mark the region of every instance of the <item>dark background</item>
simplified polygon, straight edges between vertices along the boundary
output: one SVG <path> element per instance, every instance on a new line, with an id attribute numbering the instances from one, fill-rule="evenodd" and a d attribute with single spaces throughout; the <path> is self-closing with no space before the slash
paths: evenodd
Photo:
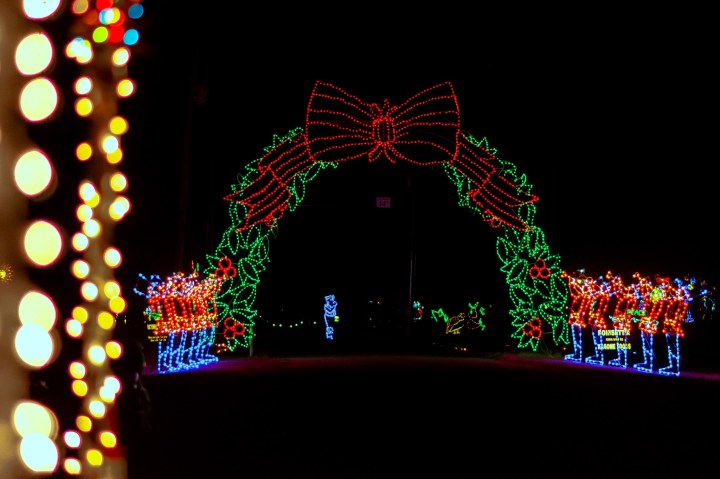
<path id="1" fill-rule="evenodd" d="M 149 0 L 138 26 L 142 40 L 134 47 L 129 69 L 139 88 L 135 96 L 120 103 L 131 129 L 123 139 L 126 155 L 121 167 L 130 180 L 131 214 L 117 226 L 117 241 L 126 258 L 118 274 L 129 300 L 144 306 L 132 292 L 139 274 L 166 277 L 177 271 L 190 272 L 193 262 L 204 265 L 204 254 L 214 252 L 230 222 L 225 196 L 245 173 L 244 166 L 260 157 L 275 136 L 303 126 L 306 105 L 316 80 L 328 81 L 366 100 L 400 103 L 421 89 L 450 80 L 459 100 L 462 131 L 487 140 L 499 157 L 516 165 L 539 197 L 535 225 L 544 231 L 551 251 L 560 255 L 564 269 L 599 276 L 610 270 L 627 277 L 635 273 L 676 277 L 688 274 L 716 283 L 719 260 L 715 237 L 717 196 L 715 185 L 717 80 L 712 31 L 703 25 L 711 15 L 700 10 L 616 9 L 610 6 L 579 11 L 548 7 L 498 9 L 481 3 L 471 9 L 447 3 L 388 12 L 387 5 L 356 4 L 330 7 L 225 4 L 205 7 Z M 258 304 L 268 311 L 293 304 L 310 312 L 320 311 L 324 294 L 336 293 L 341 313 L 380 295 L 397 310 L 408 307 L 412 257 L 414 294 L 430 308 L 457 314 L 470 300 L 496 306 L 502 323 L 507 292 L 495 249 L 496 231 L 456 204 L 458 195 L 441 171 L 359 162 L 324 172 L 313 181 L 300 208 L 284 216 L 271 243 L 270 263 L 258 291 Z M 392 198 L 389 211 L 375 208 L 378 195 Z"/>

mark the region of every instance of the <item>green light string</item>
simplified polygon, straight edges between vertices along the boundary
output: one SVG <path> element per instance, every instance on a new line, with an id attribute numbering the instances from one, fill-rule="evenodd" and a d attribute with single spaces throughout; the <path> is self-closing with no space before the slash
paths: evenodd
<path id="1" fill-rule="evenodd" d="M 560 257 L 551 253 L 541 229 L 533 224 L 536 208 L 531 201 L 517 207 L 517 216 L 529 226 L 525 232 L 496 221 L 491 212 L 483 212 L 469 200 L 472 181 L 449 162 L 442 166 L 448 178 L 455 184 L 459 198 L 458 204 L 468 208 L 495 228 L 502 228 L 502 234 L 496 241 L 496 253 L 501 262 L 500 271 L 505 274 L 509 290 L 509 296 L 514 308 L 509 311 L 514 329 L 510 337 L 517 339 L 519 348 L 536 350 L 543 340 L 543 334 L 549 331 L 554 344 L 569 343 L 565 307 L 568 297 L 567 285 L 561 274 Z M 261 274 L 266 268 L 269 258 L 269 235 L 276 230 L 276 222 L 257 222 L 246 225 L 247 209 L 241 201 L 230 201 L 229 212 L 231 222 L 214 254 L 205 256 L 210 265 L 203 271 L 207 274 L 225 274 L 227 277 L 216 300 L 220 325 L 218 334 L 222 335 L 227 350 L 233 351 L 238 347 L 250 348 L 254 334 L 254 325 L 258 312 L 254 307 Z M 304 198 L 307 184 L 328 166 L 337 167 L 338 163 L 314 161 L 308 168 L 298 170 L 284 186 L 290 194 L 285 207 L 293 212 Z M 518 174 L 512 163 L 498 158 L 502 176 L 517 186 L 518 191 L 530 192 L 532 187 L 524 174 Z M 261 177 L 259 159 L 246 166 L 247 172 L 240 182 L 231 186 L 235 196 Z M 265 148 L 266 153 L 282 145 L 291 145 L 294 140 L 304 141 L 302 128 L 295 128 L 282 137 L 275 135 L 271 146 Z M 497 150 L 489 147 L 485 138 L 478 140 L 466 133 L 465 138 L 472 144 L 484 149 L 494 156 Z M 238 258 L 232 267 L 233 275 L 218 269 L 218 265 L 229 258 Z"/>
<path id="2" fill-rule="evenodd" d="M 205 254 L 208 265 L 203 271 L 204 274 L 224 274 L 227 278 L 221 291 L 216 298 L 219 324 L 218 333 L 221 337 L 217 342 L 220 353 L 225 350 L 234 351 L 237 347 L 250 348 L 255 335 L 254 326 L 258 311 L 254 308 L 261 274 L 266 268 L 269 261 L 269 234 L 275 231 L 275 226 L 269 227 L 263 223 L 256 223 L 247 229 L 241 230 L 240 226 L 245 224 L 247 213 L 246 208 L 241 202 L 229 202 L 230 227 L 223 233 L 221 241 L 213 254 Z M 305 184 L 311 181 L 328 166 L 335 168 L 336 164 L 315 162 L 310 168 L 297 174 L 287 186 L 290 196 L 286 207 L 293 212 L 305 197 Z M 232 192 L 238 192 L 254 182 L 259 174 L 257 166 L 260 158 L 246 166 L 246 173 L 237 184 L 231 185 Z M 266 153 L 276 148 L 285 141 L 292 141 L 302 133 L 302 128 L 291 129 L 285 136 L 274 135 L 272 144 L 264 149 Z M 234 258 L 236 262 L 232 262 L 232 274 L 227 274 L 228 267 L 223 271 L 218 271 L 218 265 L 229 258 Z"/>
<path id="3" fill-rule="evenodd" d="M 517 207 L 517 214 L 530 228 L 524 231 L 502 225 L 497 226 L 503 230 L 496 240 L 496 253 L 502 264 L 500 270 L 505 276 L 509 291 L 509 298 L 515 307 L 508 312 L 512 318 L 512 327 L 511 338 L 518 340 L 517 348 L 537 350 L 543 340 L 543 332 L 550 331 L 552 342 L 556 345 L 569 343 L 567 317 L 565 310 L 568 298 L 567 281 L 563 278 L 560 255 L 551 254 L 543 232 L 534 222 L 536 208 L 534 203 L 527 203 Z M 444 164 L 446 176 L 455 184 L 459 198 L 458 204 L 467 208 L 491 224 L 493 219 L 468 201 L 471 182 L 450 164 Z M 533 189 L 524 174 L 518 174 L 515 165 L 498 157 L 497 159 L 502 168 L 502 175 L 523 190 L 529 192 Z M 465 132 L 464 137 L 473 144 L 484 149 L 495 156 L 497 151 L 489 146 L 486 138 L 478 140 Z"/>

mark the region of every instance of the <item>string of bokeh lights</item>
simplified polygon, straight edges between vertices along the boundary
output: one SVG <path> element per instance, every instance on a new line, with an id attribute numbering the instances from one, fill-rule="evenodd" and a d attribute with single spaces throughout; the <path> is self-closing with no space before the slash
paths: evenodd
<path id="1" fill-rule="evenodd" d="M 122 386 L 110 367 L 110 361 L 119 359 L 123 352 L 121 344 L 112 338 L 116 315 L 126 310 L 126 302 L 113 272 L 122 264 L 122 254 L 114 244 L 114 227 L 130 210 L 130 201 L 123 194 L 129 186 L 126 177 L 118 168 L 123 159 L 122 137 L 129 129 L 128 121 L 118 114 L 118 102 L 134 94 L 136 84 L 128 77 L 129 49 L 139 41 L 138 31 L 130 25 L 144 14 L 141 1 L 77 0 L 67 3 L 59 1 L 26 0 L 12 5 L 12 19 L 24 26 L 16 30 L 18 41 L 13 47 L 16 70 L 21 82 L 14 111 L 19 110 L 26 124 L 51 126 L 65 105 L 71 105 L 76 116 L 88 124 L 87 139 L 74 146 L 75 159 L 85 166 L 77 190 L 80 201 L 74 213 L 81 226 L 69 239 L 66 234 L 67 227 L 47 218 L 32 218 L 22 232 L 23 254 L 11 258 L 16 274 L 20 269 L 23 282 L 27 277 L 25 269 L 50 270 L 58 267 L 63 256 L 76 255 L 70 266 L 72 276 L 78 281 L 81 303 L 72 308 L 61 330 L 55 327 L 58 315 L 69 313 L 59 310 L 53 295 L 30 284 L 16 296 L 16 317 L 20 324 L 14 338 L 15 352 L 22 366 L 30 370 L 42 370 L 55 361 L 62 346 L 62 334 L 81 343 L 81 355 L 67 365 L 71 391 L 81 404 L 73 424 L 60 424 L 55 411 L 36 400 L 19 400 L 12 411 L 12 423 L 19 440 L 18 459 L 24 470 L 36 473 L 55 473 L 59 467 L 68 475 L 80 477 L 123 477 L 124 452 L 119 446 L 115 405 Z M 58 180 L 56 172 L 61 166 L 36 145 L 16 146 L 12 170 L 17 190 L 29 200 L 41 202 L 51 198 Z M 64 85 L 57 84 L 51 74 L 63 64 L 56 46 L 64 43 L 64 57 L 78 65 L 80 73 L 73 81 L 74 102 L 65 101 L 62 94 Z M 72 27 L 57 34 L 71 37 L 54 38 L 42 26 L 70 16 Z M 7 50 L 10 30 L 4 23 L 2 50 Z M 11 138 L 3 134 L 3 144 Z"/>

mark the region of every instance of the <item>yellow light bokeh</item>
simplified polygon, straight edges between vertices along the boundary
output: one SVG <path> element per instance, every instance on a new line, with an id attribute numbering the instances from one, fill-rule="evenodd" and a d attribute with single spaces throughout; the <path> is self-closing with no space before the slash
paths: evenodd
<path id="1" fill-rule="evenodd" d="M 88 202 L 92 198 L 97 195 L 97 190 L 95 186 L 92 182 L 88 181 L 83 181 L 78 188 L 78 192 L 79 196 L 84 202 Z"/>
<path id="2" fill-rule="evenodd" d="M 88 237 L 84 234 L 80 233 L 75 233 L 72 238 L 72 246 L 74 250 L 78 252 L 82 252 L 86 250 L 89 245 L 89 241 Z"/>
<path id="3" fill-rule="evenodd" d="M 113 220 L 118 220 L 122 219 L 129 211 L 130 209 L 130 204 L 129 200 L 125 197 L 119 195 L 112 203 L 109 208 L 109 214 Z"/>
<path id="4" fill-rule="evenodd" d="M 74 108 L 79 117 L 87 117 L 91 115 L 94 109 L 94 105 L 91 99 L 87 97 L 83 97 L 76 99 L 75 103 Z"/>
<path id="5" fill-rule="evenodd" d="M 80 289 L 82 297 L 86 300 L 90 302 L 94 301 L 97 297 L 99 292 L 97 285 L 89 281 L 87 281 L 82 284 Z"/>
<path id="6" fill-rule="evenodd" d="M 118 135 L 122 135 L 126 133 L 129 129 L 129 125 L 126 119 L 121 116 L 116 116 L 111 119 L 109 126 L 109 129 L 113 134 Z"/>
<path id="7" fill-rule="evenodd" d="M 113 313 L 119 314 L 125 311 L 127 307 L 127 303 L 123 297 L 118 296 L 113 298 L 109 302 L 109 307 Z"/>
<path id="8" fill-rule="evenodd" d="M 90 269 L 90 265 L 84 260 L 75 260 L 72 264 L 72 273 L 76 278 L 81 279 L 85 279 L 89 275 Z"/>
<path id="9" fill-rule="evenodd" d="M 77 207 L 76 211 L 76 215 L 77 219 L 83 222 L 87 221 L 93 217 L 93 210 L 88 204 L 82 204 Z"/>
<path id="10" fill-rule="evenodd" d="M 72 380 L 71 389 L 74 394 L 79 397 L 85 397 L 88 393 L 89 389 L 88 385 L 85 381 L 80 379 Z"/>
<path id="11" fill-rule="evenodd" d="M 116 192 L 120 192 L 125 191 L 128 185 L 127 179 L 125 175 L 119 172 L 116 172 L 111 176 L 110 181 L 110 186 L 112 190 Z"/>
<path id="12" fill-rule="evenodd" d="M 62 250 L 63 242 L 59 229 L 49 221 L 43 220 L 38 220 L 31 224 L 25 232 L 24 241 L 24 245 L 25 253 L 32 262 L 40 266 L 48 266 L 57 260 Z"/>
<path id="13" fill-rule="evenodd" d="M 108 247 L 105 251 L 103 257 L 105 262 L 109 267 L 113 268 L 117 268 L 121 264 L 122 260 L 122 256 L 118 248 L 112 247 Z"/>
<path id="14" fill-rule="evenodd" d="M 135 91 L 135 84 L 132 80 L 128 79 L 122 79 L 118 84 L 116 90 L 119 97 L 124 98 L 131 96 Z"/>
<path id="15" fill-rule="evenodd" d="M 93 86 L 93 82 L 91 78 L 87 76 L 82 76 L 77 79 L 74 84 L 74 89 L 76 94 L 81 95 L 85 95 L 89 94 L 92 90 Z"/>
<path id="16" fill-rule="evenodd" d="M 75 319 L 66 320 L 65 329 L 68 335 L 73 338 L 78 338 L 82 335 L 84 328 L 82 323 Z"/>
<path id="17" fill-rule="evenodd" d="M 77 428 L 81 431 L 86 433 L 92 430 L 93 421 L 86 415 L 79 415 L 76 419 L 75 423 Z"/>
<path id="18" fill-rule="evenodd" d="M 115 280 L 111 280 L 106 282 L 103 289 L 104 293 L 107 298 L 110 298 L 118 296 L 121 294 L 121 288 L 119 283 Z"/>
<path id="19" fill-rule="evenodd" d="M 87 372 L 87 369 L 85 365 L 79 361 L 74 361 L 69 365 L 68 369 L 70 376 L 76 379 L 80 379 L 84 378 Z"/>
<path id="20" fill-rule="evenodd" d="M 82 142 L 84 143 L 80 143 L 76 149 L 76 157 L 81 161 L 86 161 L 92 157 L 93 150 L 90 144 L 86 142 Z"/>
<path id="21" fill-rule="evenodd" d="M 121 343 L 115 340 L 110 340 L 106 345 L 105 349 L 108 356 L 109 357 L 114 360 L 118 359 L 122 355 L 123 351 L 123 347 L 122 347 Z"/>
<path id="22" fill-rule="evenodd" d="M 129 49 L 125 47 L 121 47 L 114 51 L 112 57 L 112 61 L 114 65 L 118 67 L 126 65 L 129 61 L 131 55 Z"/>
<path id="23" fill-rule="evenodd" d="M 57 309 L 51 298 L 46 294 L 39 291 L 28 291 L 21 299 L 18 308 L 18 313 L 19 319 L 22 324 L 35 324 L 41 327 L 46 331 L 50 331 L 56 323 L 57 315 Z"/>
<path id="24" fill-rule="evenodd" d="M 12 425 L 18 435 L 22 437 L 32 434 L 40 434 L 52 438 L 56 437 L 58 429 L 58 420 L 52 410 L 40 403 L 35 401 L 22 401 L 15 405 L 12 415 Z"/>
<path id="25" fill-rule="evenodd" d="M 115 325 L 114 318 L 108 311 L 103 311 L 98 314 L 97 321 L 101 329 L 105 330 L 109 330 Z"/>
<path id="26" fill-rule="evenodd" d="M 86 308 L 85 308 L 81 306 L 77 306 L 73 308 L 72 313 L 72 317 L 82 323 L 86 323 L 89 318 L 89 314 Z"/>
<path id="27" fill-rule="evenodd" d="M 100 234 L 101 230 L 101 226 L 100 222 L 94 219 L 91 219 L 83 223 L 82 228 L 82 232 L 90 238 L 95 238 Z"/>
<path id="28" fill-rule="evenodd" d="M 115 434 L 111 431 L 102 431 L 99 435 L 98 439 L 99 439 L 100 444 L 107 448 L 112 448 L 116 447 L 117 443 L 117 438 Z"/>
<path id="29" fill-rule="evenodd" d="M 36 149 L 24 153 L 17 161 L 14 170 L 14 175 L 15 183 L 20 191 L 27 196 L 35 196 L 45 191 L 52 181 L 53 175 L 53 170 L 51 162 L 44 153 Z"/>
<path id="30" fill-rule="evenodd" d="M 67 474 L 74 476 L 79 476 L 82 471 L 81 462 L 76 458 L 66 458 L 63 463 L 63 467 Z"/>
<path id="31" fill-rule="evenodd" d="M 107 412 L 107 408 L 104 402 L 98 399 L 93 399 L 95 400 L 91 400 L 88 406 L 88 410 L 90 414 L 96 418 L 103 418 Z"/>
<path id="32" fill-rule="evenodd" d="M 23 88 L 20 95 L 20 110 L 25 119 L 29 122 L 39 122 L 48 119 L 55 112 L 58 105 L 59 97 L 57 89 L 54 83 L 47 78 L 41 77 L 29 81 Z"/>
<path id="33" fill-rule="evenodd" d="M 107 154 L 106 156 L 108 163 L 115 165 L 121 162 L 123 158 L 123 150 L 119 148 Z"/>
<path id="34" fill-rule="evenodd" d="M 52 62 L 54 55 L 53 46 L 48 36 L 44 33 L 33 33 L 24 37 L 17 46 L 15 54 L 15 62 L 17 70 L 23 75 L 35 75 L 44 72 Z"/>
<path id="35" fill-rule="evenodd" d="M 87 451 L 86 458 L 88 463 L 93 466 L 98 467 L 102 465 L 104 460 L 104 456 L 103 456 L 102 452 L 96 449 L 91 449 Z"/>

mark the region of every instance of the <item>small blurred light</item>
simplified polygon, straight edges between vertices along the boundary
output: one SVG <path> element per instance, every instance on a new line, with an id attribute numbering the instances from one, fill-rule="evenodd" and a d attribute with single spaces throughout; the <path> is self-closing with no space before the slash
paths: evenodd
<path id="1" fill-rule="evenodd" d="M 82 76 L 75 81 L 74 87 L 76 94 L 81 95 L 87 95 L 91 91 L 93 86 L 93 82 L 91 78 L 87 76 Z"/>
<path id="2" fill-rule="evenodd" d="M 64 433 L 63 438 L 64 442 L 68 447 L 72 449 L 76 449 L 80 447 L 81 443 L 81 438 L 80 434 L 76 431 L 72 430 L 69 430 Z"/>

